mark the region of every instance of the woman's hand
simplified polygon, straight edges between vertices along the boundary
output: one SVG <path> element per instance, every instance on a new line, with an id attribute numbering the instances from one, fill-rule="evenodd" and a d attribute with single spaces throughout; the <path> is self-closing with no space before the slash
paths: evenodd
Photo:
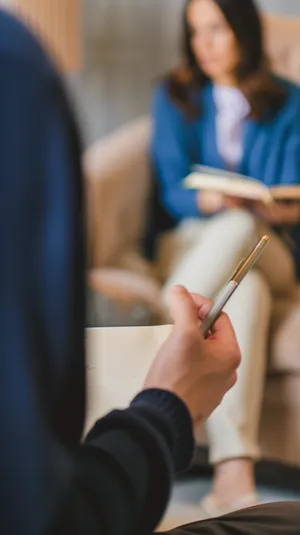
<path id="1" fill-rule="evenodd" d="M 215 192 L 206 191 L 202 191 L 197 193 L 197 202 L 199 210 L 202 214 L 207 215 L 211 215 L 221 211 L 223 208 L 223 202 L 224 198 L 222 194 Z"/>
<path id="2" fill-rule="evenodd" d="M 249 207 L 249 201 L 245 199 L 237 197 L 229 196 L 224 196 L 223 201 L 224 207 L 225 209 L 242 208 Z"/>
<path id="3" fill-rule="evenodd" d="M 217 213 L 225 209 L 229 209 L 247 207 L 249 203 L 247 200 L 235 197 L 225 196 L 221 194 L 216 192 L 203 191 L 198 193 L 197 201 L 200 212 L 206 215 L 212 215 Z"/>
<path id="4" fill-rule="evenodd" d="M 189 293 L 181 286 L 170 289 L 170 308 L 175 323 L 173 331 L 159 352 L 148 374 L 145 384 L 145 388 L 158 388 L 172 392 L 185 402 L 191 414 L 195 426 L 202 420 L 208 417 L 221 402 L 224 395 L 235 384 L 237 377 L 236 370 L 240 363 L 240 352 L 233 329 L 228 318 L 224 313 L 216 322 L 211 335 L 206 341 L 203 337 L 200 328 L 201 323 L 208 313 L 212 305 L 210 301 L 197 295 Z"/>
<path id="5" fill-rule="evenodd" d="M 285 225 L 293 226 L 298 222 L 300 222 L 300 203 L 296 202 L 287 203 L 281 202 L 273 202 L 272 204 L 266 205 L 262 203 L 254 203 L 254 211 L 258 216 L 266 221 L 272 225 L 276 226 Z"/>

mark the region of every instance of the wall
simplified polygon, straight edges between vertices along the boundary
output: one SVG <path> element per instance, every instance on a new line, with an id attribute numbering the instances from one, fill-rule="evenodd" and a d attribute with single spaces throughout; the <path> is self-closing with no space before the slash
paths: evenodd
<path id="1" fill-rule="evenodd" d="M 276 13 L 281 13 L 296 16 L 300 16 L 300 0 L 259 0 L 259 3 L 263 9 Z"/>
<path id="2" fill-rule="evenodd" d="M 179 54 L 179 45 L 178 41 L 180 16 L 184 0 L 82 0 L 84 43 L 84 64 L 80 75 L 68 80 L 79 114 L 85 142 L 89 143 L 113 130 L 122 124 L 147 112 L 153 83 L 176 62 Z M 266 10 L 300 16 L 300 0 L 258 0 L 261 7 Z M 0 3 L 12 4 L 14 0 L 0 0 Z"/>
<path id="3" fill-rule="evenodd" d="M 179 31 L 180 12 L 183 0 L 84 0 L 85 63 L 82 75 L 71 82 L 81 113 L 81 120 L 86 136 L 87 143 L 111 131 L 121 124 L 146 112 L 148 108 L 152 85 L 158 77 L 165 73 L 177 60 L 179 48 L 176 37 Z"/>

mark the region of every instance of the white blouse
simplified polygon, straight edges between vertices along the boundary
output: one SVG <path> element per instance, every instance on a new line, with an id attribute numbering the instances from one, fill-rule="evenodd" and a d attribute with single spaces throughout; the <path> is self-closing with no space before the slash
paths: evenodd
<path id="1" fill-rule="evenodd" d="M 217 147 L 220 155 L 231 170 L 235 170 L 241 162 L 243 155 L 243 132 L 244 122 L 250 111 L 250 105 L 240 90 L 236 88 L 228 86 L 214 85 L 214 98 L 217 112 L 216 121 Z"/>

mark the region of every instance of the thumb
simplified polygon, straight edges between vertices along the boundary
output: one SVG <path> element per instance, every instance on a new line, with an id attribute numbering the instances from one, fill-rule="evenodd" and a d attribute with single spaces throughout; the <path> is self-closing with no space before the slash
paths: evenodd
<path id="1" fill-rule="evenodd" d="M 170 312 L 176 326 L 184 329 L 185 328 L 199 325 L 199 319 L 196 305 L 192 297 L 188 291 L 184 287 L 180 286 L 173 286 L 169 291 L 169 300 Z"/>

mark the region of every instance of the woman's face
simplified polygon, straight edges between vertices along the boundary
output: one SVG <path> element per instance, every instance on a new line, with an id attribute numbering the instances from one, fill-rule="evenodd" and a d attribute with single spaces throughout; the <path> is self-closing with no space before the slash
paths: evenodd
<path id="1" fill-rule="evenodd" d="M 206 75 L 216 83 L 225 84 L 229 84 L 233 83 L 235 69 L 239 61 L 239 49 L 237 41 L 233 32 L 226 20 L 221 10 L 213 0 L 192 0 L 188 8 L 187 14 L 188 22 L 192 32 L 191 45 L 197 61 L 200 67 Z"/>

